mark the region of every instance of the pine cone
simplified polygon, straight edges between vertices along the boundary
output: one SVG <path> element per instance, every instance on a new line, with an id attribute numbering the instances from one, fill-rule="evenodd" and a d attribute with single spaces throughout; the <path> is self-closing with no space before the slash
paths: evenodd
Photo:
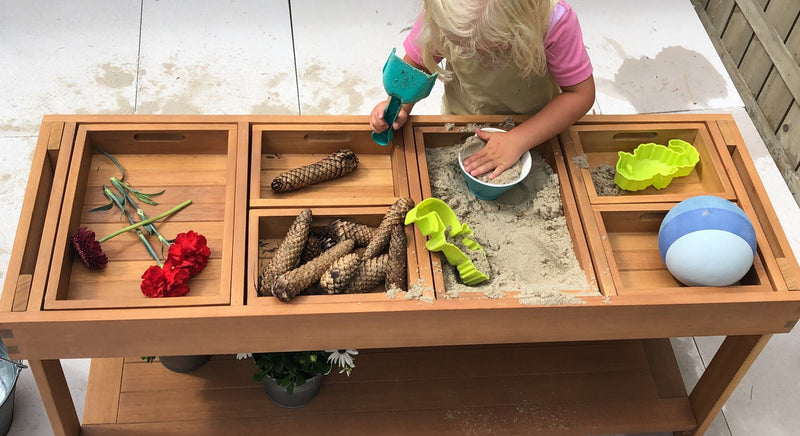
<path id="1" fill-rule="evenodd" d="M 385 280 L 386 270 L 388 263 L 388 254 L 383 254 L 373 258 L 363 260 L 359 266 L 355 276 L 350 284 L 345 293 L 358 293 L 367 292 L 377 286 Z"/>
<path id="2" fill-rule="evenodd" d="M 403 291 L 407 291 L 407 240 L 405 230 L 403 225 L 395 225 L 392 230 L 390 239 L 386 272 L 385 287 L 387 290 L 395 288 Z"/>
<path id="3" fill-rule="evenodd" d="M 330 248 L 336 243 L 327 230 L 315 227 L 312 227 L 309 233 L 307 242 L 300 257 L 300 265 L 304 264 L 320 255 L 321 253 Z"/>
<path id="4" fill-rule="evenodd" d="M 356 169 L 359 162 L 355 153 L 347 149 L 341 149 L 330 155 L 318 162 L 285 172 L 275 177 L 271 183 L 271 187 L 274 192 L 279 193 L 292 191 L 318 183 L 338 178 L 347 175 Z"/>
<path id="5" fill-rule="evenodd" d="M 338 260 L 320 279 L 320 287 L 324 289 L 330 294 L 348 294 L 368 292 L 385 280 L 388 255 L 384 254 L 371 259 L 361 259 L 356 253 L 351 253 Z"/>
<path id="6" fill-rule="evenodd" d="M 270 289 L 275 279 L 280 275 L 296 268 L 299 263 L 301 254 L 306 244 L 311 225 L 312 217 L 311 209 L 305 209 L 297 216 L 291 225 L 287 233 L 268 265 L 261 273 L 260 285 L 258 291 L 259 296 L 266 296 L 270 295 Z"/>
<path id="7" fill-rule="evenodd" d="M 364 256 L 367 258 L 372 258 L 385 251 L 388 245 L 391 236 L 392 228 L 396 225 L 404 225 L 405 217 L 408 212 L 413 208 L 414 204 L 413 200 L 405 197 L 400 197 L 389 209 L 369 243 Z"/>
<path id="8" fill-rule="evenodd" d="M 315 282 L 319 281 L 324 272 L 338 259 L 353 250 L 354 244 L 352 240 L 346 240 L 339 243 L 316 258 L 309 262 L 278 277 L 273 284 L 271 289 L 273 294 L 281 301 L 288 302 L 302 291 L 313 284 Z"/>
<path id="9" fill-rule="evenodd" d="M 320 280 L 320 288 L 324 290 L 329 294 L 339 294 L 343 292 L 353 279 L 356 274 L 358 267 L 361 262 L 361 256 L 356 253 L 350 253 L 335 261 L 331 267 L 323 274 Z"/>
<path id="10" fill-rule="evenodd" d="M 376 228 L 366 225 L 340 219 L 336 219 L 328 224 L 327 228 L 329 233 L 339 241 L 347 239 L 353 239 L 357 247 L 366 247 L 371 239 L 374 235 Z"/>

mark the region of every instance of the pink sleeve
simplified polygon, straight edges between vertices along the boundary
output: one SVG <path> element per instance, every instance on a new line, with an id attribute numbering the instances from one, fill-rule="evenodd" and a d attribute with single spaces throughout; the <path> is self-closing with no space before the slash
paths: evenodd
<path id="1" fill-rule="evenodd" d="M 418 64 L 422 66 L 422 57 L 421 50 L 417 43 L 417 40 L 423 26 L 422 17 L 422 12 L 418 17 L 416 21 L 403 43 L 404 48 L 407 55 Z"/>
<path id="2" fill-rule="evenodd" d="M 415 23 L 403 43 L 406 54 L 415 62 L 419 65 L 423 65 L 421 49 L 418 43 L 418 39 L 424 24 L 423 23 L 423 11 L 418 17 Z M 434 60 L 439 63 L 443 58 L 439 56 L 434 56 Z"/>
<path id="3" fill-rule="evenodd" d="M 584 81 L 592 75 L 593 69 L 583 42 L 581 30 L 577 16 L 570 6 L 562 0 L 558 2 L 551 17 L 551 26 L 545 39 L 546 54 L 548 66 L 558 86 L 572 86 Z"/>

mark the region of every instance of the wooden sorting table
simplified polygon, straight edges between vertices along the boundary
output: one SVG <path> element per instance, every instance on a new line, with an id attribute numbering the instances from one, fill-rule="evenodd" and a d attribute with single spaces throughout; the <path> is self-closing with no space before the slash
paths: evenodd
<path id="1" fill-rule="evenodd" d="M 387 148 L 371 144 L 366 116 L 162 116 L 50 115 L 43 119 L 0 306 L 0 334 L 13 358 L 28 359 L 55 434 L 206 434 L 274 431 L 307 434 L 313 431 L 460 434 L 466 432 L 580 434 L 669 431 L 703 434 L 772 334 L 790 332 L 800 316 L 800 270 L 734 122 L 729 115 L 686 115 L 586 116 L 564 133 L 537 148 L 560 177 L 563 208 L 579 262 L 603 295 L 583 298 L 585 305 L 524 306 L 509 289 L 504 298 L 445 298 L 438 255 L 426 252 L 422 234 L 408 226 L 409 281 L 429 289 L 421 300 L 388 299 L 383 293 L 298 297 L 289 305 L 256 294 L 254 247 L 260 237 L 277 238 L 296 213 L 308 206 L 321 223 L 342 215 L 373 224 L 400 195 L 417 201 L 430 196 L 425 147 L 453 146 L 465 137 L 460 128 L 470 123 L 502 123 L 503 117 L 413 116 Z M 159 207 L 165 209 L 190 197 L 194 203 L 161 225 L 169 236 L 192 228 L 207 236 L 213 254 L 206 270 L 192 281 L 192 293 L 180 298 L 148 299 L 139 292 L 139 276 L 149 263 L 134 236 L 124 235 L 103 244 L 111 260 L 106 270 L 92 274 L 74 260 L 66 239 L 79 226 L 89 226 L 101 236 L 120 226 L 120 217 L 88 212 L 104 200 L 95 192 L 114 171 L 97 151 L 98 147 L 114 154 L 128 171 L 128 182 L 145 190 L 167 189 Z M 753 268 L 738 285 L 724 288 L 684 287 L 675 281 L 659 261 L 655 244 L 659 218 L 681 199 L 700 194 L 718 195 L 738 203 L 755 224 L 759 250 Z M 341 348 L 345 346 L 361 350 L 353 376 L 330 375 L 317 398 L 303 409 L 285 410 L 272 405 L 252 378 L 252 363 L 232 358 L 238 352 Z M 588 171 L 642 142 L 660 142 L 676 137 L 692 142 L 702 154 L 696 171 L 659 192 L 650 188 L 633 195 L 605 197 L 595 193 Z M 358 153 L 362 165 L 351 177 L 279 198 L 264 187 L 282 169 L 308 163 L 345 145 Z M 692 392 L 686 393 L 669 337 L 723 335 L 727 337 Z M 59 359 L 92 358 L 84 416 L 78 419 Z M 174 374 L 157 365 L 140 362 L 139 355 L 210 354 L 216 356 L 195 374 Z"/>

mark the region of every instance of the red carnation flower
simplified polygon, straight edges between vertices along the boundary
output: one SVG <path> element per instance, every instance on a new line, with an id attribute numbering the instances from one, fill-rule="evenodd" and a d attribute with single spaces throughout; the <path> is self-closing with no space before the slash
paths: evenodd
<path id="1" fill-rule="evenodd" d="M 97 240 L 94 232 L 85 227 L 81 227 L 71 236 L 71 243 L 80 256 L 83 261 L 90 270 L 96 270 L 103 269 L 106 265 L 108 261 L 107 257 L 103 252 L 100 244 Z"/>
<path id="2" fill-rule="evenodd" d="M 141 290 L 143 294 L 151 298 L 183 296 L 188 293 L 190 289 L 187 283 L 190 277 L 189 270 L 176 267 L 167 261 L 163 267 L 155 266 L 150 266 L 142 276 Z"/>
<path id="3" fill-rule="evenodd" d="M 181 233 L 177 235 L 173 243 L 169 246 L 167 261 L 178 268 L 185 269 L 189 271 L 190 276 L 194 276 L 203 270 L 207 263 L 210 253 L 206 238 L 202 235 L 191 230 L 185 233 Z"/>

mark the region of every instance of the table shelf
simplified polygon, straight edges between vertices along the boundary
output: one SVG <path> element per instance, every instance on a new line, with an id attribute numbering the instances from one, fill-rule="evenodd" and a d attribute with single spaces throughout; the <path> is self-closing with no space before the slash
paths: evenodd
<path id="1" fill-rule="evenodd" d="M 214 356 L 205 366 L 189 374 L 173 373 L 157 363 L 147 363 L 137 359 L 94 359 L 90 375 L 82 434 L 98 435 L 115 432 L 145 434 L 258 434 L 266 428 L 282 434 L 364 434 L 541 434 L 596 434 L 691 430 L 697 425 L 668 339 L 616 341 L 362 350 L 357 359 L 357 366 L 350 377 L 334 373 L 326 377 L 320 393 L 306 407 L 290 410 L 273 405 L 252 375 L 255 369 L 251 359 L 238 361 L 231 355 Z"/>

